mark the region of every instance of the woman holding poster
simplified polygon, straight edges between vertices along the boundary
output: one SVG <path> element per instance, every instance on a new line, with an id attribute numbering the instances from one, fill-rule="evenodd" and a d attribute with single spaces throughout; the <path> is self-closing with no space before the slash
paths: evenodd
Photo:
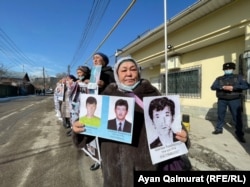
<path id="1" fill-rule="evenodd" d="M 124 98 L 134 96 L 136 101 L 134 116 L 134 121 L 132 143 L 128 144 L 105 139 L 105 140 L 100 139 L 102 163 L 102 167 L 104 182 L 103 187 L 114 187 L 118 186 L 125 187 L 134 185 L 134 171 L 154 171 L 158 170 L 158 165 L 153 165 L 150 156 L 147 138 L 142 101 L 143 97 L 152 96 L 159 96 L 160 92 L 147 80 L 141 78 L 140 68 L 136 61 L 130 57 L 124 57 L 118 60 L 114 67 L 114 75 L 116 83 L 110 83 L 101 94 L 104 95 L 124 97 Z M 84 124 L 78 123 L 74 123 L 73 130 L 76 134 L 75 139 L 76 143 L 78 137 L 83 135 L 77 134 L 85 130 Z M 188 142 L 188 136 L 186 131 L 183 130 L 177 133 L 175 138 L 183 142 Z"/>
<path id="2" fill-rule="evenodd" d="M 114 78 L 114 74 L 111 66 L 108 66 L 109 62 L 109 58 L 103 53 L 99 52 L 96 52 L 93 56 L 93 65 L 96 66 L 101 66 L 101 70 L 100 74 L 97 79 L 96 81 L 98 88 L 98 93 L 101 94 L 101 93 L 110 83 L 115 82 Z"/>
<path id="3" fill-rule="evenodd" d="M 112 67 L 108 66 L 109 62 L 109 60 L 108 56 L 101 52 L 97 52 L 92 56 L 93 65 L 91 69 L 91 76 L 86 80 L 83 82 L 87 85 L 82 85 L 84 91 L 86 88 L 86 92 L 90 94 L 100 94 L 111 82 L 115 82 L 114 77 L 113 71 Z M 83 148 L 91 143 L 97 142 L 95 143 L 98 144 L 98 137 L 90 136 L 83 136 L 79 135 L 76 139 L 73 133 L 73 139 L 75 144 L 77 148 L 82 148 L 82 149 L 87 150 Z M 91 166 L 90 170 L 94 171 L 100 167 L 101 158 L 97 157 L 93 159 L 97 162 Z M 81 123 L 82 123 L 87 120 L 80 119 Z M 99 124 L 98 126 L 100 125 L 99 121 L 97 124 Z M 96 145 L 97 149 L 99 149 L 98 145 L 97 147 Z M 74 141 L 77 140 L 76 142 Z"/>

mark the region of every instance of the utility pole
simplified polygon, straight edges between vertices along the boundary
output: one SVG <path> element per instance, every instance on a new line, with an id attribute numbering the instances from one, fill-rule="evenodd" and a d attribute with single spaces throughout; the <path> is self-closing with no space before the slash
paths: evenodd
<path id="1" fill-rule="evenodd" d="M 167 49 L 168 49 L 167 46 L 167 0 L 164 0 L 164 38 L 165 42 L 164 40 L 165 46 L 165 95 L 169 94 L 168 93 L 168 64 Z"/>
<path id="2" fill-rule="evenodd" d="M 45 95 L 45 71 L 43 66 L 43 78 L 44 84 L 43 95 Z"/>
<path id="3" fill-rule="evenodd" d="M 70 75 L 70 65 L 68 65 L 68 75 Z"/>

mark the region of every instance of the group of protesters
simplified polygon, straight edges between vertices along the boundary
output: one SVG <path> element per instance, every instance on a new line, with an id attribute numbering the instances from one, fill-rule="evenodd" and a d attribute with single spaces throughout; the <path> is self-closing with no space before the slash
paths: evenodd
<path id="1" fill-rule="evenodd" d="M 165 166 L 171 164 L 175 164 L 179 158 L 179 156 L 163 162 L 160 164 L 153 165 L 151 159 L 148 147 L 146 130 L 144 116 L 144 111 L 141 105 L 136 102 L 134 112 L 134 123 L 132 138 L 132 143 L 128 144 L 116 141 L 99 138 L 99 142 L 102 160 L 101 165 L 104 181 L 103 187 L 122 186 L 133 186 L 133 178 L 134 171 L 149 171 L 165 170 Z M 98 89 L 98 94 L 103 95 L 126 97 L 135 97 L 142 101 L 144 96 L 160 96 L 160 93 L 148 80 L 141 78 L 141 69 L 135 59 L 130 56 L 121 58 L 115 63 L 114 67 L 108 66 L 109 59 L 104 53 L 98 52 L 93 55 L 93 66 L 101 65 L 102 67 L 99 80 L 96 82 Z M 76 148 L 84 147 L 88 139 L 94 138 L 81 133 L 85 131 L 85 124 L 83 124 L 79 121 L 80 83 L 88 85 L 90 80 L 91 70 L 86 66 L 79 66 L 77 69 L 77 78 L 73 75 L 69 75 L 60 81 L 57 88 L 59 90 L 63 87 L 63 97 L 58 96 L 55 89 L 55 108 L 57 116 L 62 120 L 65 128 L 69 128 L 71 130 L 66 134 L 71 137 Z M 174 138 L 179 141 L 184 142 L 189 149 L 190 145 L 190 142 L 187 131 L 184 126 L 181 131 L 174 134 Z M 91 170 L 99 169 L 98 164 L 94 168 L 91 166 Z"/>
<path id="2" fill-rule="evenodd" d="M 79 111 L 79 104 L 80 100 L 79 96 L 81 91 L 80 84 L 82 83 L 87 85 L 90 81 L 90 77 L 91 71 L 88 66 L 79 66 L 76 71 L 77 77 L 71 74 L 70 74 L 63 78 L 58 82 L 54 92 L 54 100 L 56 115 L 60 121 L 61 119 L 65 128 L 71 128 L 74 121 L 78 119 Z M 98 93 L 100 93 L 104 90 L 107 85 L 114 81 L 114 79 L 112 67 L 108 66 L 109 59 L 104 53 L 98 52 L 93 55 L 93 67 L 98 65 L 102 66 L 100 78 L 97 82 L 98 89 Z M 71 136 L 71 130 L 67 132 L 67 136 Z"/>

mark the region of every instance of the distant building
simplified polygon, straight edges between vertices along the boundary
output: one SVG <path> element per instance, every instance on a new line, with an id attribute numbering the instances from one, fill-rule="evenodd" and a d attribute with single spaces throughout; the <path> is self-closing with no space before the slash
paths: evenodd
<path id="1" fill-rule="evenodd" d="M 48 77 L 44 78 L 35 78 L 31 81 L 36 88 L 37 89 L 44 89 L 44 87 L 46 91 L 49 90 L 54 90 L 58 81 L 60 80 L 60 78 L 54 77 Z"/>
<path id="2" fill-rule="evenodd" d="M 27 95 L 34 94 L 35 92 L 35 87 L 31 84 L 30 79 L 27 73 L 21 72 L 8 72 L 0 76 L 0 97 L 16 96 L 23 95 Z"/>

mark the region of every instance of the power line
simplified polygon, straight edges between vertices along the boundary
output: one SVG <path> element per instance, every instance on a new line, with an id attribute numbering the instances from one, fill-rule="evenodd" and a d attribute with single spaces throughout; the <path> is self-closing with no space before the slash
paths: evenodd
<path id="1" fill-rule="evenodd" d="M 77 63 L 77 61 L 81 59 L 86 48 L 88 47 L 89 43 L 96 31 L 98 26 L 99 26 L 105 12 L 110 2 L 110 0 L 105 1 L 103 0 L 95 0 L 92 4 L 92 5 L 88 19 L 84 27 L 85 28 L 83 31 L 78 47 L 70 64 L 71 68 Z"/>
<path id="2" fill-rule="evenodd" d="M 118 20 L 113 27 L 105 37 L 103 40 L 99 45 L 94 51 L 90 57 L 86 60 L 84 64 L 88 64 L 88 62 L 92 57 L 101 47 L 108 38 L 116 28 L 119 24 L 129 11 L 135 3 L 136 1 L 137 0 L 132 0 L 132 1 L 128 7 L 124 12 L 120 18 Z"/>
<path id="3" fill-rule="evenodd" d="M 3 40 L 6 41 L 7 45 L 10 46 L 11 50 L 13 50 L 18 57 L 25 60 L 25 61 L 31 65 L 34 65 L 34 63 L 23 53 L 11 39 L 0 27 L 0 36 L 2 36 Z"/>
<path id="4" fill-rule="evenodd" d="M 24 54 L 4 31 L 0 27 L 0 35 L 1 43 L 0 41 L 1 46 L 0 51 L 13 63 L 18 66 L 22 66 L 24 65 L 23 62 L 24 62 L 30 65 L 34 66 L 34 63 Z M 31 68 L 31 72 L 33 71 Z"/>

